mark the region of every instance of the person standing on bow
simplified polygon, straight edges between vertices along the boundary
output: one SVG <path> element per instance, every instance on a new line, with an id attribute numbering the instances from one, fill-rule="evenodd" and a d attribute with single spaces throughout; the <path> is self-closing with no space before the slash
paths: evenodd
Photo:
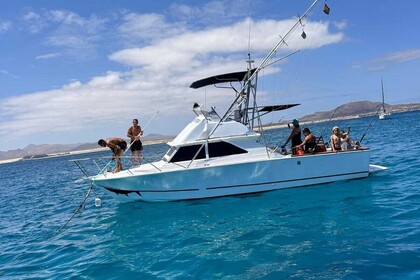
<path id="1" fill-rule="evenodd" d="M 138 123 L 138 119 L 133 119 L 133 123 L 128 130 L 127 135 L 127 137 L 129 137 L 131 141 L 130 148 L 132 152 L 131 160 L 132 164 L 132 166 L 134 166 L 135 160 L 135 154 L 137 154 L 137 158 L 139 166 L 141 163 L 142 153 L 143 147 L 140 138 L 143 134 L 141 127 Z"/>
<path id="2" fill-rule="evenodd" d="M 123 169 L 122 166 L 121 158 L 125 151 L 127 147 L 127 144 L 125 140 L 121 138 L 110 138 L 106 140 L 102 139 L 101 138 L 98 142 L 98 146 L 99 145 L 102 147 L 109 147 L 113 153 L 112 158 L 112 160 L 117 159 L 117 163 L 116 167 L 113 172 L 114 173 L 120 172 Z"/>
<path id="3" fill-rule="evenodd" d="M 282 147 L 282 148 L 286 146 L 289 141 L 293 142 L 292 143 L 292 154 L 296 154 L 296 148 L 294 148 L 302 143 L 301 135 L 301 131 L 299 123 L 300 122 L 296 119 L 295 118 L 292 122 L 293 126 L 291 133 L 287 140 Z"/>

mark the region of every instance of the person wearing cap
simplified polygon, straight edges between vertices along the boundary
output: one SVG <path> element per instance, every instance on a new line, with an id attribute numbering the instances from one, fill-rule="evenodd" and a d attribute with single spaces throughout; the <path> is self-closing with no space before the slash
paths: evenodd
<path id="1" fill-rule="evenodd" d="M 350 131 L 350 127 L 347 127 L 347 132 L 341 131 L 341 149 L 344 150 L 350 150 L 355 148 L 356 147 L 356 143 L 351 139 L 349 135 Z"/>
<path id="2" fill-rule="evenodd" d="M 341 145 L 341 138 L 342 136 L 341 131 L 338 126 L 334 126 L 332 130 L 333 134 L 330 136 L 331 148 L 333 152 L 341 151 L 342 150 Z"/>
<path id="3" fill-rule="evenodd" d="M 299 121 L 296 119 L 295 118 L 292 122 L 293 126 L 291 133 L 287 140 L 282 147 L 282 148 L 286 146 L 289 141 L 291 141 L 292 147 L 292 154 L 296 154 L 296 149 L 294 148 L 302 143 L 301 136 L 301 130 L 299 125 Z"/>
<path id="4" fill-rule="evenodd" d="M 302 131 L 305 137 L 302 143 L 296 146 L 296 148 L 304 146 L 304 151 L 305 153 L 309 153 L 315 151 L 316 145 L 317 145 L 316 141 L 316 137 L 310 132 L 309 128 L 304 128 L 303 131 Z"/>

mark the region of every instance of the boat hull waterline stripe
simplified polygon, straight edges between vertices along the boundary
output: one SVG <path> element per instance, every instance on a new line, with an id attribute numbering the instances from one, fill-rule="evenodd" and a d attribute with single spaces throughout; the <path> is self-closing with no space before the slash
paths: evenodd
<path id="1" fill-rule="evenodd" d="M 369 171 L 363 171 L 359 172 L 356 172 L 343 174 L 339 174 L 327 176 L 320 176 L 308 178 L 277 181 L 257 183 L 226 186 L 214 187 L 209 187 L 205 189 L 208 190 L 225 189 L 234 188 L 248 187 L 257 186 L 271 184 L 277 184 L 294 182 L 311 180 L 325 178 L 331 178 L 335 177 L 355 175 L 360 174 L 364 174 L 369 175 Z M 183 192 L 200 191 L 196 188 L 192 189 L 164 190 L 121 190 L 107 187 L 103 187 L 106 189 L 119 195 L 120 194 L 128 195 L 130 193 L 136 193 L 140 196 L 142 196 L 141 193 L 170 193 Z"/>

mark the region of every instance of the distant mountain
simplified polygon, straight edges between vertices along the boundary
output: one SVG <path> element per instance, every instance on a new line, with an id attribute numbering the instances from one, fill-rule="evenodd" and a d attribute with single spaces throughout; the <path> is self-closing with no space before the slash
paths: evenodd
<path id="1" fill-rule="evenodd" d="M 347 103 L 329 111 L 318 112 L 301 117 L 299 120 L 304 122 L 307 121 L 317 121 L 328 120 L 334 118 L 364 116 L 377 114 L 381 104 L 380 102 L 360 101 Z M 0 160 L 27 157 L 39 155 L 77 151 L 89 150 L 98 148 L 97 142 L 93 143 L 84 143 L 63 145 L 55 144 L 45 144 L 39 145 L 29 144 L 26 148 L 6 151 L 0 151 Z M 420 110 L 420 103 L 414 104 L 391 105 L 385 104 L 387 111 L 392 113 L 408 111 Z M 143 142 L 152 141 L 168 140 L 174 137 L 157 134 L 149 134 L 141 138 Z"/>
<path id="2" fill-rule="evenodd" d="M 29 158 L 32 156 L 59 153 L 78 151 L 89 150 L 99 148 L 97 142 L 93 143 L 64 144 L 42 144 L 38 145 L 32 144 L 29 145 L 23 149 L 18 149 L 6 151 L 0 151 L 0 160 L 10 159 L 17 158 Z M 157 134 L 149 134 L 141 138 L 143 142 L 150 141 L 155 141 L 169 139 L 173 138 L 173 136 L 169 136 Z"/>
<path id="3" fill-rule="evenodd" d="M 56 153 L 66 152 L 71 150 L 81 144 L 70 144 L 66 145 L 56 144 L 41 144 L 39 145 L 31 144 L 23 149 L 19 149 L 6 151 L 0 151 L 0 160 L 25 157 L 30 157 L 36 155 Z"/>
<path id="4" fill-rule="evenodd" d="M 142 137 L 141 140 L 144 141 L 154 141 L 166 139 L 174 138 L 174 136 L 170 136 L 157 134 L 149 134 L 147 135 Z"/>
<path id="5" fill-rule="evenodd" d="M 382 104 L 381 102 L 359 101 L 347 103 L 329 111 L 318 112 L 304 116 L 299 119 L 301 121 L 312 121 L 323 120 L 333 118 L 337 118 L 353 116 L 365 116 L 369 115 L 378 114 L 378 111 Z M 409 104 L 393 105 L 385 104 L 385 107 L 388 112 L 394 113 L 407 111 L 420 110 L 420 103 L 415 104 Z"/>

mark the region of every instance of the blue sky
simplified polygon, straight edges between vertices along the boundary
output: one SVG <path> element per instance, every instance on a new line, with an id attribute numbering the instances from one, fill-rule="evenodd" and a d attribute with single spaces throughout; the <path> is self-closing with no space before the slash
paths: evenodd
<path id="1" fill-rule="evenodd" d="M 215 106 L 220 114 L 234 97 L 231 92 L 210 87 L 193 91 L 187 87 L 192 81 L 216 74 L 245 70 L 248 51 L 257 65 L 292 24 L 294 18 L 312 3 L 306 0 L 206 1 L 136 1 L 80 0 L 66 1 L 3 1 L 0 15 L 0 150 L 23 148 L 30 144 L 57 144 L 93 142 L 101 138 L 117 136 L 124 137 L 133 117 L 138 118 L 143 126 L 159 111 L 146 128 L 145 134 L 156 133 L 175 136 L 193 118 L 192 105 L 196 101 L 206 107 Z M 420 38 L 417 21 L 420 2 L 415 0 L 403 1 L 356 1 L 327 0 L 332 12 L 328 16 L 322 13 L 323 1 L 314 9 L 284 47 L 276 54 L 279 58 L 296 50 L 300 52 L 262 71 L 259 80 L 259 104 L 302 103 L 298 107 L 266 117 L 266 122 L 290 119 L 319 111 L 331 110 L 344 103 L 363 100 L 380 101 L 380 78 L 384 79 L 386 102 L 390 104 L 420 103 Z M 304 40 L 299 36 L 303 29 L 308 37 Z"/>

